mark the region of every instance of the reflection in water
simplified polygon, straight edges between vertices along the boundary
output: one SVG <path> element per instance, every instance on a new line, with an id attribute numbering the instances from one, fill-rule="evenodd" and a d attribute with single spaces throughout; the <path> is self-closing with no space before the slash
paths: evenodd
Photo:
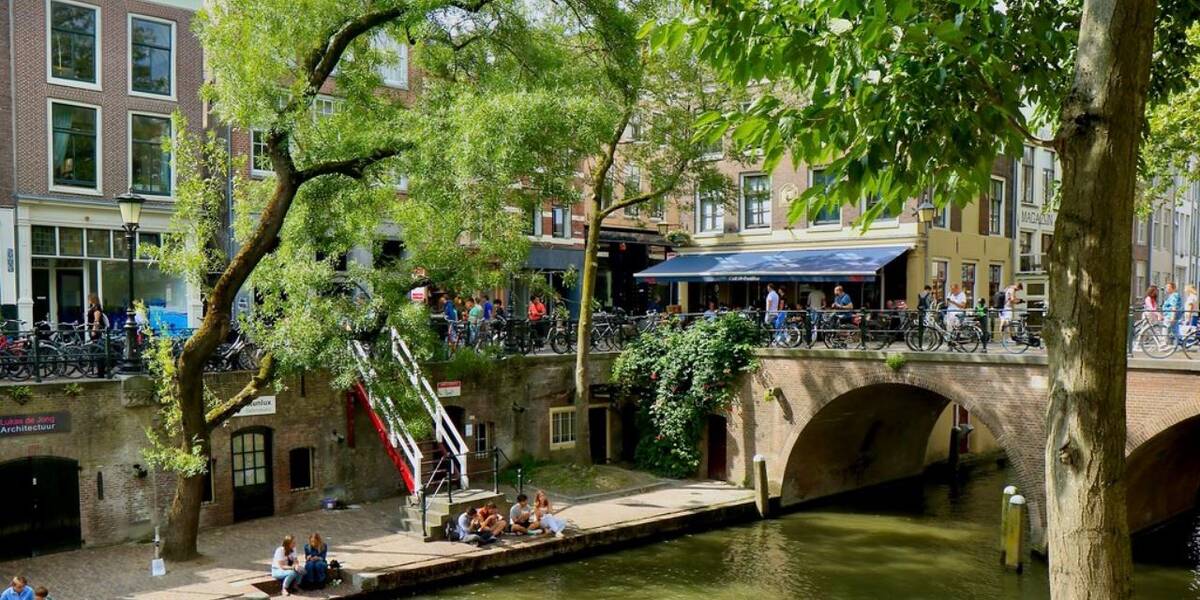
<path id="1" fill-rule="evenodd" d="M 522 571 L 436 592 L 430 598 L 593 600 L 647 598 L 670 600 L 721 600 L 726 599 L 787 600 L 795 599 L 866 600 L 1004 598 L 1039 600 L 1049 598 L 1045 564 L 1034 559 L 1023 576 L 1004 572 L 998 565 L 999 493 L 1007 482 L 1007 472 L 983 467 L 953 491 L 948 484 L 918 480 L 837 498 L 836 502 L 768 521 L 717 530 L 604 555 Z M 1140 551 L 1145 539 L 1140 538 L 1135 584 L 1139 598 L 1174 600 L 1199 597 L 1198 574 L 1187 567 L 1196 565 L 1196 519 L 1159 534 L 1183 535 L 1182 542 L 1161 541 L 1148 543 L 1159 551 L 1154 557 Z"/>

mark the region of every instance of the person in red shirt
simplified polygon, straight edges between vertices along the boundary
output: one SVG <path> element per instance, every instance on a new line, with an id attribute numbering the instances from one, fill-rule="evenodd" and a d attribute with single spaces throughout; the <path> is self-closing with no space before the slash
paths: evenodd
<path id="1" fill-rule="evenodd" d="M 527 313 L 530 326 L 535 335 L 536 340 L 534 344 L 540 344 L 547 334 L 544 326 L 546 313 L 546 308 L 539 296 L 534 296 L 528 306 Z"/>

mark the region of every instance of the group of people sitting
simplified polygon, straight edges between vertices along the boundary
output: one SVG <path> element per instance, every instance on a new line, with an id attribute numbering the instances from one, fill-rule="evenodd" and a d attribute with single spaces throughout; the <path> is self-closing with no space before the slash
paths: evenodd
<path id="1" fill-rule="evenodd" d="M 49 600 L 49 592 L 43 585 L 36 588 L 31 588 L 28 584 L 27 579 L 23 576 L 14 576 L 10 582 L 10 586 L 2 592 L 0 592 L 0 600 Z"/>
<path id="2" fill-rule="evenodd" d="M 299 587 L 305 589 L 321 589 L 330 583 L 341 584 L 341 575 L 340 566 L 336 560 L 327 562 L 328 546 L 318 533 L 313 533 L 303 549 L 304 557 L 301 561 L 296 551 L 294 538 L 290 535 L 285 536 L 280 546 L 276 548 L 271 564 L 271 572 L 273 577 L 281 582 L 282 595 L 288 596 Z"/>
<path id="3" fill-rule="evenodd" d="M 553 514 L 552 506 L 544 491 L 539 490 L 531 506 L 526 494 L 519 494 L 506 519 L 499 512 L 494 502 L 489 502 L 482 507 L 470 507 L 458 517 L 453 527 L 447 529 L 448 539 L 476 545 L 485 545 L 497 541 L 502 535 L 552 535 L 562 538 L 567 522 Z"/>

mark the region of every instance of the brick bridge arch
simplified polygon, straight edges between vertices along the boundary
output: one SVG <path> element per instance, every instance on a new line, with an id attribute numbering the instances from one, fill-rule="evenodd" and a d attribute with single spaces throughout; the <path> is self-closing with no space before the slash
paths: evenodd
<path id="1" fill-rule="evenodd" d="M 761 369 L 744 381 L 741 399 L 731 410 L 728 435 L 730 480 L 748 484 L 753 454 L 766 456 L 772 492 L 785 505 L 873 483 L 868 462 L 884 455 L 868 446 L 887 442 L 906 454 L 907 467 L 896 464 L 873 475 L 897 478 L 920 473 L 913 457 L 923 452 L 938 411 L 950 401 L 962 405 L 991 431 L 1011 462 L 1015 483 L 1029 501 L 1033 544 L 1042 545 L 1044 528 L 1044 452 L 1047 379 L 1045 356 L 934 354 L 907 355 L 909 362 L 896 371 L 886 366 L 883 353 L 798 350 L 760 350 Z M 1131 359 L 1128 380 L 1128 443 L 1131 526 L 1136 530 L 1153 525 L 1196 503 L 1200 484 L 1200 369 L 1196 364 Z M 796 469 L 807 461 L 809 472 Z M 810 441 L 806 432 L 822 434 Z"/>

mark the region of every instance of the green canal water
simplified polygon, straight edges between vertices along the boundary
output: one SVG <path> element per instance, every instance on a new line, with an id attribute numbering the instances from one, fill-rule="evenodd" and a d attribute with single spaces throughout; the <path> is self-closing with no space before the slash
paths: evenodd
<path id="1" fill-rule="evenodd" d="M 927 478 L 838 498 L 835 503 L 788 514 L 773 520 L 729 527 L 600 555 L 478 579 L 421 596 L 426 598 L 491 600 L 524 599 L 569 600 L 701 600 L 746 599 L 761 600 L 825 599 L 831 600 L 970 599 L 1048 599 L 1047 567 L 1036 559 L 1022 575 L 1006 573 L 997 564 L 1000 492 L 1008 481 L 1005 469 L 978 467 L 956 487 Z M 1138 598 L 1170 600 L 1200 598 L 1196 532 L 1194 521 L 1156 538 L 1135 540 L 1138 556 L 1135 583 Z"/>

